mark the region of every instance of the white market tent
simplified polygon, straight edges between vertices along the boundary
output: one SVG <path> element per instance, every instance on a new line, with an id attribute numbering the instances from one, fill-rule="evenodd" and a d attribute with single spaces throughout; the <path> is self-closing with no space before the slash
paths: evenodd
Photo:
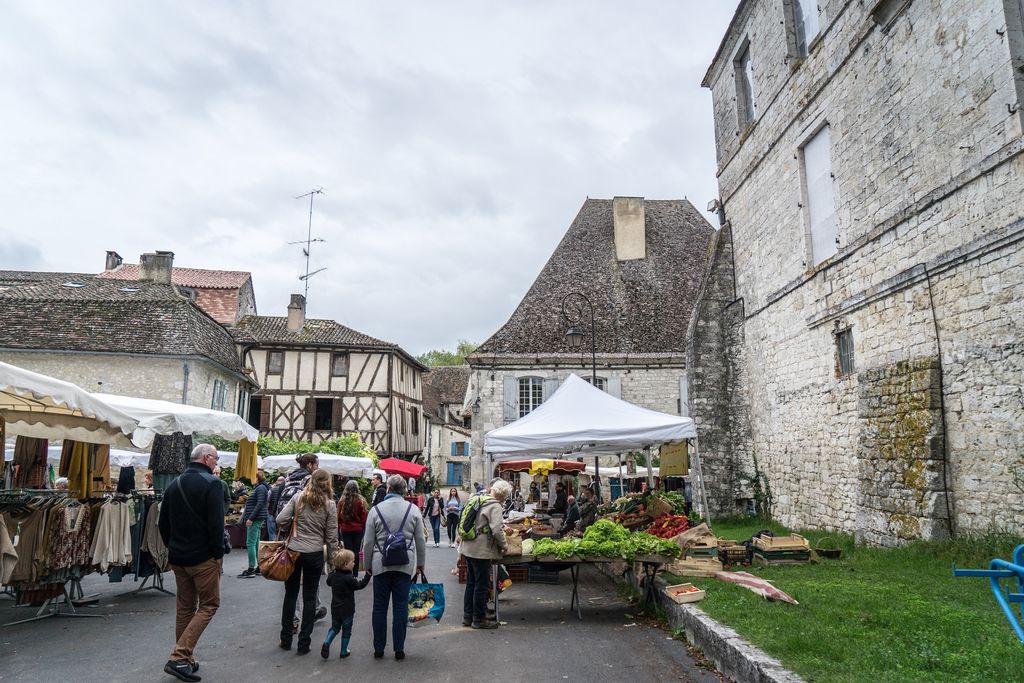
<path id="1" fill-rule="evenodd" d="M 316 453 L 319 461 L 319 468 L 327 471 L 331 474 L 350 477 L 371 478 L 374 467 L 373 461 L 369 458 L 323 453 Z M 284 455 L 274 455 L 263 458 L 263 467 L 270 469 L 293 469 L 297 466 L 295 453 Z"/>
<path id="2" fill-rule="evenodd" d="M 245 439 L 255 442 L 258 437 L 258 430 L 250 425 L 237 414 L 165 401 L 107 394 L 93 394 L 97 398 L 137 419 L 142 426 L 159 435 L 170 435 L 178 432 L 188 435 L 198 433 L 215 435 L 228 440 L 238 440 Z"/>
<path id="3" fill-rule="evenodd" d="M 484 450 L 496 461 L 516 459 L 531 455 L 590 455 L 617 454 L 682 441 L 697 436 L 693 419 L 662 413 L 631 404 L 594 387 L 576 375 L 572 373 L 545 402 L 522 418 L 485 434 Z"/>
<path id="4" fill-rule="evenodd" d="M 238 453 L 234 451 L 224 451 L 218 450 L 218 465 L 224 467 L 229 467 L 234 468 L 237 464 Z M 257 455 L 257 467 L 262 468 L 264 465 L 264 459 Z"/>
<path id="5" fill-rule="evenodd" d="M 153 432 L 140 426 L 139 419 L 100 397 L 90 393 L 71 383 L 0 362 L 0 415 L 4 420 L 7 435 L 52 439 L 64 439 L 126 447 L 148 448 L 153 442 Z"/>

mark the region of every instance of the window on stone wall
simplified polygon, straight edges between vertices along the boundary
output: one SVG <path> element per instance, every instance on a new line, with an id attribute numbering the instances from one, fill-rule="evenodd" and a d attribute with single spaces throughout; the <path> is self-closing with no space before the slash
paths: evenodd
<path id="1" fill-rule="evenodd" d="M 746 40 L 734 62 L 734 70 L 737 93 L 737 111 L 738 123 L 741 130 L 746 130 L 753 122 L 756 117 L 756 104 L 753 86 L 754 82 L 749 40 Z"/>
<path id="2" fill-rule="evenodd" d="M 219 379 L 214 379 L 213 390 L 211 404 L 211 409 L 218 410 L 223 409 L 220 403 L 222 394 L 221 391 L 221 383 Z"/>
<path id="3" fill-rule="evenodd" d="M 871 9 L 871 17 L 873 21 L 885 30 L 889 28 L 895 20 L 910 4 L 912 0 L 879 0 L 875 6 Z M 1013 2 L 1018 2 L 1021 0 L 1010 0 Z"/>
<path id="4" fill-rule="evenodd" d="M 848 328 L 835 333 L 836 353 L 836 363 L 837 375 L 840 377 L 846 377 L 850 375 L 855 371 L 854 360 L 854 348 L 853 343 L 852 328 Z"/>
<path id="5" fill-rule="evenodd" d="M 607 391 L 607 379 L 603 377 L 597 377 L 595 382 L 591 380 L 595 379 L 591 376 L 588 376 L 583 379 L 589 383 L 591 383 L 599 389 L 603 391 Z"/>
<path id="6" fill-rule="evenodd" d="M 1018 111 L 1024 107 L 1024 0 L 1003 0 L 1004 13 L 1006 21 L 1006 38 L 1008 42 L 1016 89 Z"/>
<path id="7" fill-rule="evenodd" d="M 279 375 L 283 373 L 284 359 L 284 351 L 271 351 L 268 355 L 268 367 L 267 371 L 268 375 Z"/>
<path id="8" fill-rule="evenodd" d="M 793 55 L 799 58 L 807 56 L 810 46 L 820 32 L 820 19 L 817 0 L 789 0 L 785 3 L 786 15 L 786 20 L 789 25 L 792 43 L 790 47 Z"/>
<path id="9" fill-rule="evenodd" d="M 340 352 L 332 354 L 332 360 L 331 373 L 333 377 L 340 377 L 348 375 L 349 359 L 349 355 L 346 353 Z"/>
<path id="10" fill-rule="evenodd" d="M 813 267 L 834 255 L 837 251 L 837 227 L 830 152 L 830 140 L 829 127 L 826 123 L 801 149 L 805 203 L 805 212 L 808 228 L 810 260 Z"/>
<path id="11" fill-rule="evenodd" d="M 519 379 L 519 417 L 525 416 L 541 405 L 543 401 L 543 380 L 538 377 L 525 377 Z"/>

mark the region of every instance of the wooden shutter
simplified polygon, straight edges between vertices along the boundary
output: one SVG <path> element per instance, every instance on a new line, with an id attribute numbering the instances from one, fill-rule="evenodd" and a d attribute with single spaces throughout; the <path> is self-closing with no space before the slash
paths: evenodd
<path id="1" fill-rule="evenodd" d="M 542 402 L 547 400 L 560 386 L 560 381 L 556 378 L 543 379 L 542 394 Z"/>
<path id="2" fill-rule="evenodd" d="M 689 396 L 688 389 L 688 379 L 686 373 L 679 378 L 680 404 L 680 408 L 679 412 L 681 416 L 685 416 L 689 417 L 690 413 L 688 400 Z"/>
<path id="3" fill-rule="evenodd" d="M 510 375 L 506 375 L 503 379 L 503 418 L 505 423 L 514 422 L 518 417 L 518 382 L 514 376 Z"/>
<path id="4" fill-rule="evenodd" d="M 341 398 L 334 398 L 332 405 L 332 429 L 334 432 L 338 432 L 342 431 L 342 414 L 343 406 Z"/>
<path id="5" fill-rule="evenodd" d="M 458 455 L 457 450 L 457 443 L 453 441 L 451 444 L 451 454 L 452 456 L 456 456 Z"/>
<path id="6" fill-rule="evenodd" d="M 272 396 L 263 396 L 260 400 L 260 407 L 259 428 L 261 432 L 268 432 L 271 428 L 271 418 Z"/>
<path id="7" fill-rule="evenodd" d="M 616 398 L 621 398 L 621 378 L 614 376 L 610 376 L 607 380 L 607 393 Z"/>
<path id="8" fill-rule="evenodd" d="M 305 400 L 305 405 L 303 426 L 304 430 L 311 432 L 315 431 L 316 421 L 316 398 L 310 397 Z"/>

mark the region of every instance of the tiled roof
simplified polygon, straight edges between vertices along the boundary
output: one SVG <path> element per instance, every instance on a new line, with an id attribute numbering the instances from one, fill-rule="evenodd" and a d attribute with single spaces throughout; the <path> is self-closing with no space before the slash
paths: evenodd
<path id="1" fill-rule="evenodd" d="M 469 366 L 442 366 L 433 368 L 422 375 L 422 390 L 424 411 L 435 417 L 448 417 L 440 415 L 440 404 L 449 404 L 456 412 L 460 409 L 464 400 L 471 370 Z"/>
<path id="2" fill-rule="evenodd" d="M 64 273 L 28 273 L 13 271 L 0 271 L 0 308 L 6 312 L 0 330 L 0 348 L 172 355 L 197 355 L 206 357 L 239 374 L 242 369 L 233 341 L 227 331 L 171 285 L 148 282 L 130 282 L 100 278 L 93 275 Z"/>
<path id="3" fill-rule="evenodd" d="M 240 271 L 211 270 L 194 268 L 172 267 L 172 281 L 175 285 L 194 288 L 217 289 L 237 289 L 243 286 L 251 277 L 250 272 Z M 100 273 L 96 276 L 105 279 L 132 280 L 139 280 L 139 266 L 135 264 L 123 264 L 114 269 Z"/>
<path id="4" fill-rule="evenodd" d="M 627 355 L 684 353 L 687 327 L 706 267 L 709 242 L 714 230 L 688 200 L 648 200 L 644 201 L 647 258 L 621 261 L 616 258 L 611 199 L 587 199 L 563 238 L 509 320 L 469 356 L 472 361 L 495 355 L 566 353 L 570 351 L 564 337 L 566 326 L 561 314 L 561 301 L 571 291 L 585 294 L 594 306 L 597 354 Z M 591 348 L 589 311 L 584 309 L 585 320 L 576 326 L 587 335 L 583 342 L 587 354 Z"/>
<path id="5" fill-rule="evenodd" d="M 238 317 L 239 297 L 238 290 L 232 289 L 208 289 L 196 288 L 196 304 L 218 322 L 225 325 L 233 325 Z"/>

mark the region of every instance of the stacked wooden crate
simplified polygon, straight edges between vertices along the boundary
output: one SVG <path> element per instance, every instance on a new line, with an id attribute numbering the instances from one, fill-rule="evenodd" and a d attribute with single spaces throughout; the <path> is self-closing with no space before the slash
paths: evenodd
<path id="1" fill-rule="evenodd" d="M 757 536 L 753 538 L 754 559 L 758 564 L 771 565 L 798 565 L 807 564 L 810 560 L 810 546 L 808 540 L 797 534 L 785 536 Z"/>

